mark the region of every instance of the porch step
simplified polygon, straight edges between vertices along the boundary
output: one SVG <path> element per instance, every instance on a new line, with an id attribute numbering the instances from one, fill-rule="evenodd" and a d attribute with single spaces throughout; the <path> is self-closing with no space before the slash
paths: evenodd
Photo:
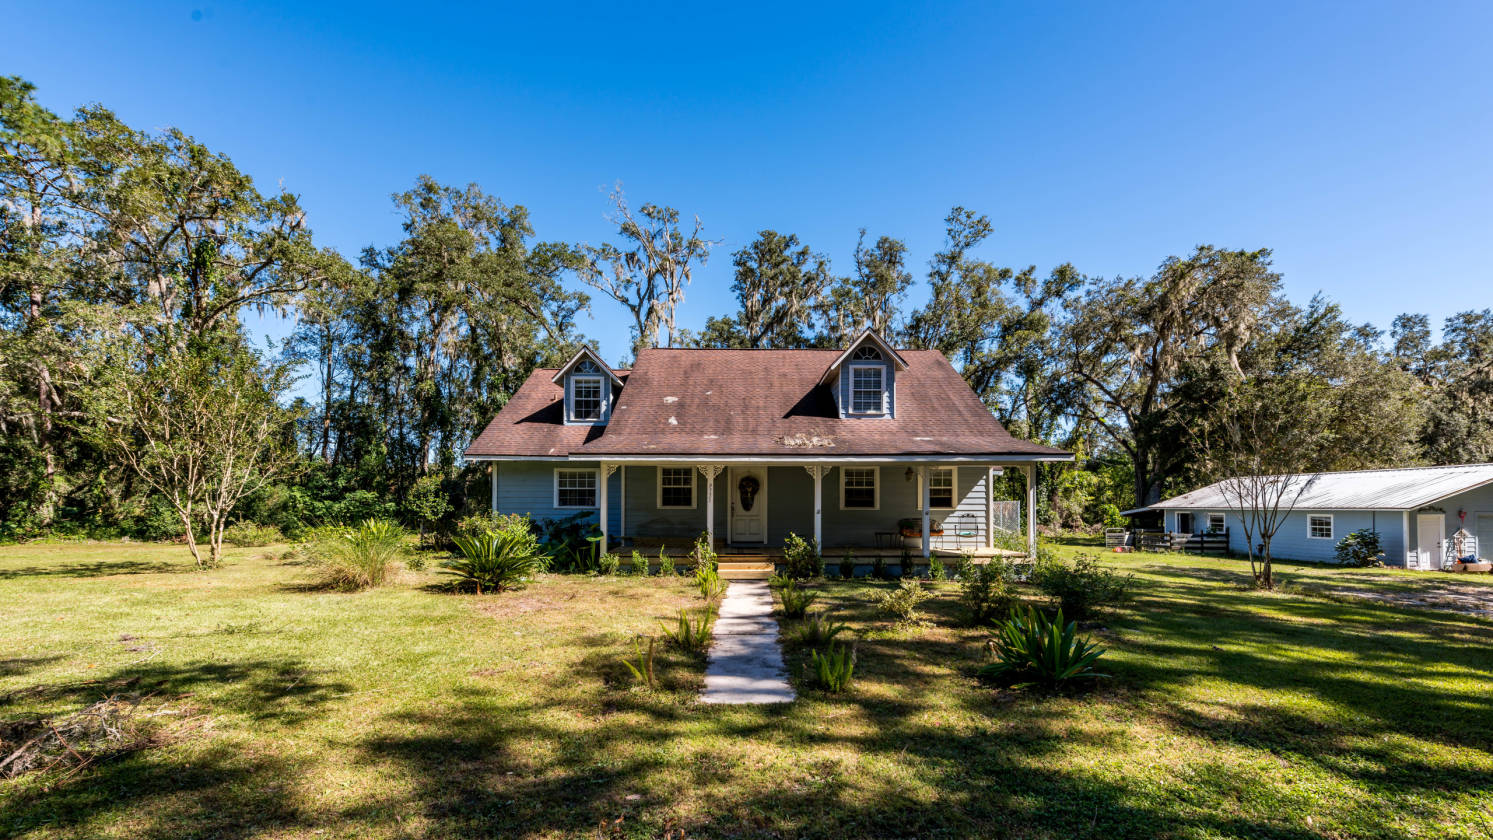
<path id="1" fill-rule="evenodd" d="M 774 574 L 774 565 L 770 560 L 755 558 L 751 559 L 741 558 L 720 559 L 717 566 L 720 577 L 726 580 L 766 580 Z"/>

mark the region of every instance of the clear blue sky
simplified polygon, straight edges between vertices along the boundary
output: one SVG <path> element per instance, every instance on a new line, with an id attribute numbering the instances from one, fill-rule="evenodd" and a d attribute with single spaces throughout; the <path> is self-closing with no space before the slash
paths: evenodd
<path id="1" fill-rule="evenodd" d="M 508 202 L 525 204 L 541 238 L 595 242 L 608 238 L 606 189 L 620 179 L 634 202 L 659 201 L 700 217 L 723 246 L 692 286 L 680 320 L 689 327 L 730 309 L 730 252 L 767 227 L 796 234 L 847 272 L 858 227 L 906 239 L 919 271 L 941 241 L 941 219 L 955 203 L 989 214 L 998 232 L 983 255 L 1005 264 L 1049 267 L 1068 260 L 1090 275 L 1149 274 L 1161 259 L 1204 242 L 1233 247 L 1272 247 L 1292 297 L 1303 302 L 1319 289 L 1340 302 L 1352 319 L 1384 326 L 1401 310 L 1425 311 L 1436 321 L 1455 311 L 1493 306 L 1493 3 L 1207 3 L 879 4 L 742 4 L 736 9 L 527 3 L 478 11 L 425 3 L 76 3 L 52 1 L 6 4 L 2 71 L 27 77 L 56 111 L 100 101 L 137 128 L 179 127 L 230 157 L 267 189 L 280 182 L 301 196 L 319 241 L 354 257 L 365 244 L 391 245 L 400 231 L 388 197 L 425 172 L 451 184 L 473 181 Z M 613 360 L 625 353 L 627 325 L 616 305 L 598 300 L 586 329 Z"/>

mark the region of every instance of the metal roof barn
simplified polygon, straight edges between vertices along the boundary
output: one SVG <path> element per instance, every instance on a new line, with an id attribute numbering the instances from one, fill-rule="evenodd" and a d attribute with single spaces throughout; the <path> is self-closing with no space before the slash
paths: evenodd
<path id="1" fill-rule="evenodd" d="M 1297 510 L 1352 510 L 1395 511 L 1413 510 L 1468 490 L 1493 482 L 1493 464 L 1470 464 L 1463 465 L 1300 474 L 1296 478 L 1312 482 L 1293 507 Z M 1129 513 L 1145 510 L 1156 510 L 1230 507 L 1219 482 Z"/>

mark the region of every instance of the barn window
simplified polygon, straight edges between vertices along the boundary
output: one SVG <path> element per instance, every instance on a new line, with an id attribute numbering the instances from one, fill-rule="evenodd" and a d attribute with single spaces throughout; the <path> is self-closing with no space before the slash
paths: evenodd
<path id="1" fill-rule="evenodd" d="M 1308 537 L 1316 539 L 1333 539 L 1333 515 L 1309 515 L 1308 520 Z"/>

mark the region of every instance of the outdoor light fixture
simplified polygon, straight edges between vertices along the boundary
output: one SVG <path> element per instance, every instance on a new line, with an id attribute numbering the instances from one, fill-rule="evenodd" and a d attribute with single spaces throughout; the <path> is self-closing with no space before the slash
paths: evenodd
<path id="1" fill-rule="evenodd" d="M 911 482 L 915 479 L 916 475 L 915 471 L 912 467 L 908 467 L 905 473 L 905 478 L 907 482 Z"/>

